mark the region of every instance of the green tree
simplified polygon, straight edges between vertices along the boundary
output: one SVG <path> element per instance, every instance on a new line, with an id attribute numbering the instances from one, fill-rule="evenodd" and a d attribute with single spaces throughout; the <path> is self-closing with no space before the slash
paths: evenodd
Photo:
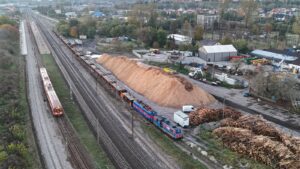
<path id="1" fill-rule="evenodd" d="M 177 21 L 171 21 L 169 30 L 171 34 L 172 33 L 173 34 L 177 32 L 178 26 L 178 25 Z"/>
<path id="2" fill-rule="evenodd" d="M 114 27 L 113 26 L 110 32 L 110 35 L 114 37 L 119 36 L 121 35 L 123 31 L 122 32 L 122 28 L 121 25 L 118 25 Z"/>
<path id="3" fill-rule="evenodd" d="M 142 41 L 145 45 L 149 47 L 152 46 L 154 41 L 156 41 L 157 37 L 156 38 L 157 32 L 156 34 L 156 29 L 149 27 L 142 27 L 144 28 L 140 28 L 136 31 L 138 31 L 137 35 L 138 40 Z"/>
<path id="4" fill-rule="evenodd" d="M 197 25 L 194 31 L 194 40 L 202 40 L 203 38 L 204 30 L 202 26 L 198 25 L 198 27 Z"/>
<path id="5" fill-rule="evenodd" d="M 167 39 L 167 35 L 166 31 L 162 30 L 164 29 L 159 29 L 157 32 L 157 41 L 160 47 L 164 47 L 164 46 L 166 43 Z"/>
<path id="6" fill-rule="evenodd" d="M 255 24 L 254 23 L 251 27 L 251 31 L 254 35 L 258 35 L 260 30 L 259 26 Z"/>
<path id="7" fill-rule="evenodd" d="M 266 25 L 265 23 L 264 29 L 267 34 L 267 36 L 271 33 L 273 28 L 272 24 L 268 23 Z"/>
<path id="8" fill-rule="evenodd" d="M 220 5 L 219 9 L 220 13 L 220 17 L 222 21 L 224 19 L 224 15 L 226 12 L 229 6 L 230 0 L 225 0 L 221 2 Z"/>
<path id="9" fill-rule="evenodd" d="M 69 26 L 71 27 L 78 26 L 79 25 L 79 21 L 76 19 L 73 19 L 69 20 Z"/>
<path id="10" fill-rule="evenodd" d="M 150 17 L 147 23 L 148 25 L 149 26 L 153 28 L 157 28 L 157 18 L 158 16 L 156 12 L 154 12 L 150 14 Z"/>
<path id="11" fill-rule="evenodd" d="M 233 46 L 237 49 L 239 53 L 241 53 L 245 54 L 245 53 L 249 52 L 248 44 L 246 40 L 242 39 L 239 39 L 233 42 Z"/>
<path id="12" fill-rule="evenodd" d="M 188 36 L 190 36 L 191 38 L 192 34 L 191 36 L 192 32 L 192 27 L 189 21 L 185 20 L 185 21 L 182 27 L 182 34 Z"/>
<path id="13" fill-rule="evenodd" d="M 94 37 L 96 33 L 96 28 L 94 27 L 90 27 L 87 29 L 87 33 L 86 34 L 88 38 L 94 38 Z"/>
<path id="14" fill-rule="evenodd" d="M 70 28 L 70 30 L 69 35 L 74 38 L 77 38 L 78 36 L 78 30 L 76 26 L 74 26 Z"/>
<path id="15" fill-rule="evenodd" d="M 168 49 L 172 49 L 170 50 L 176 49 L 177 45 L 175 43 L 175 39 L 173 38 L 168 38 L 166 44 L 166 48 Z"/>
<path id="16" fill-rule="evenodd" d="M 246 27 L 248 27 L 249 23 L 253 21 L 252 20 L 256 11 L 258 7 L 258 5 L 256 1 L 254 0 L 243 0 L 241 3 L 241 8 L 243 12 L 244 10 L 245 16 L 244 18 Z"/>
<path id="17" fill-rule="evenodd" d="M 69 36 L 69 28 L 70 30 L 69 24 L 63 21 L 60 21 L 57 26 L 57 28 L 58 32 L 64 36 Z"/>
<path id="18" fill-rule="evenodd" d="M 231 44 L 232 44 L 232 39 L 230 37 L 226 36 L 219 42 L 224 45 Z"/>
<path id="19" fill-rule="evenodd" d="M 149 21 L 152 15 L 153 16 L 150 22 L 155 21 L 156 17 L 155 19 L 153 15 L 155 13 L 156 5 L 152 3 L 148 3 L 150 4 L 137 4 L 133 6 L 131 11 L 128 16 L 129 23 L 137 26 L 142 27 L 145 25 L 145 19 L 149 22 Z"/>
<path id="20" fill-rule="evenodd" d="M 292 29 L 293 33 L 297 34 L 298 36 L 298 44 L 296 45 L 299 45 L 300 39 L 300 18 L 296 18 L 298 19 L 293 23 Z"/>
<path id="21" fill-rule="evenodd" d="M 288 25 L 283 23 L 279 23 L 281 24 L 278 24 L 276 29 L 277 29 L 279 33 L 279 37 L 281 40 L 285 39 L 287 31 L 288 31 Z"/>

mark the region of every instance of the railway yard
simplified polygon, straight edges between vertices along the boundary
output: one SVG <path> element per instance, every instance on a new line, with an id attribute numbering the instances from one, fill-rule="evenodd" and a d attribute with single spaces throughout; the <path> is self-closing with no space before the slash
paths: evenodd
<path id="1" fill-rule="evenodd" d="M 133 169 L 186 168 L 281 168 L 295 169 L 300 168 L 300 130 L 299 115 L 288 115 L 275 109 L 263 111 L 259 110 L 261 105 L 249 104 L 245 98 L 234 98 L 230 93 L 238 93 L 239 91 L 216 88 L 188 78 L 183 75 L 168 74 L 159 69 L 122 57 L 103 55 L 97 60 L 82 55 L 67 43 L 67 39 L 57 33 L 54 29 L 55 20 L 36 14 L 30 10 L 24 10 L 20 29 L 21 35 L 22 54 L 26 56 L 26 63 L 28 99 L 35 133 L 43 163 L 45 168 L 78 169 L 96 168 L 94 160 L 83 143 L 60 103 L 51 82 L 51 76 L 40 74 L 40 70 L 47 71 L 43 63 L 42 56 L 53 57 L 55 65 L 63 77 L 69 90 L 70 96 L 79 107 L 85 120 L 97 141 L 96 147 L 104 151 L 113 166 L 107 168 Z M 198 137 L 208 130 L 227 148 L 239 153 L 238 157 L 246 160 L 247 164 L 236 162 L 235 166 L 222 162 L 211 149 L 209 141 Z M 183 128 L 173 120 L 173 113 L 188 103 L 195 105 L 197 109 L 188 114 L 190 127 Z M 177 147 L 176 155 L 169 153 L 166 147 Z M 160 139 L 167 140 L 169 146 L 157 144 Z M 253 161 L 260 162 L 256 167 L 251 166 Z M 155 138 L 152 133 L 160 133 Z M 182 162 L 183 158 L 190 161 Z"/>

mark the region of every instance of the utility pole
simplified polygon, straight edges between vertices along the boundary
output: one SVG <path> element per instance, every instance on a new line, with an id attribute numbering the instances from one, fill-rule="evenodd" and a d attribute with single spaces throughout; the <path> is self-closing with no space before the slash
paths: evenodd
<path id="1" fill-rule="evenodd" d="M 99 119 L 97 117 L 97 141 L 99 144 Z"/>
<path id="2" fill-rule="evenodd" d="M 224 116 L 225 104 L 226 96 L 224 96 L 223 99 L 223 118 L 224 120 Z"/>

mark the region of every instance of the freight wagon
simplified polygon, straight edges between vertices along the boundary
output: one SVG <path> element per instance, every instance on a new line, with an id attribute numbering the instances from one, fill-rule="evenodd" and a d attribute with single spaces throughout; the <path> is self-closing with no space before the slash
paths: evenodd
<path id="1" fill-rule="evenodd" d="M 135 98 L 121 85 L 120 85 L 116 82 L 116 78 L 112 74 L 112 73 L 93 61 L 90 60 L 85 57 L 80 56 L 67 44 L 63 41 L 76 56 L 79 61 L 80 62 L 89 70 L 94 77 L 98 79 L 99 76 L 103 83 L 103 80 L 110 87 L 111 91 L 118 92 L 118 96 L 137 112 L 143 116 L 146 119 L 152 123 L 163 132 L 170 137 L 175 140 L 183 138 L 183 133 L 180 127 L 173 123 L 163 116 L 157 115 L 158 113 L 155 111 L 149 106 L 141 101 L 140 101 Z M 63 40 L 55 31 L 56 36 Z"/>
<path id="2" fill-rule="evenodd" d="M 63 115 L 63 109 L 58 97 L 57 96 L 55 91 L 53 87 L 49 77 L 45 68 L 40 68 L 40 72 L 46 96 L 47 96 L 48 101 L 51 111 L 54 116 L 59 116 Z"/>

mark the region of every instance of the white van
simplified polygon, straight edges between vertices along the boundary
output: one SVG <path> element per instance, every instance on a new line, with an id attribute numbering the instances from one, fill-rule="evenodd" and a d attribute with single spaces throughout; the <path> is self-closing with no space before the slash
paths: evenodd
<path id="1" fill-rule="evenodd" d="M 181 111 L 178 111 L 174 113 L 174 117 L 173 117 L 175 122 L 181 126 L 182 127 L 188 127 L 189 125 L 189 116 Z"/>
<path id="2" fill-rule="evenodd" d="M 189 113 L 193 111 L 194 111 L 194 106 L 190 105 L 185 105 L 183 106 L 182 107 L 182 111 L 185 113 Z"/>

